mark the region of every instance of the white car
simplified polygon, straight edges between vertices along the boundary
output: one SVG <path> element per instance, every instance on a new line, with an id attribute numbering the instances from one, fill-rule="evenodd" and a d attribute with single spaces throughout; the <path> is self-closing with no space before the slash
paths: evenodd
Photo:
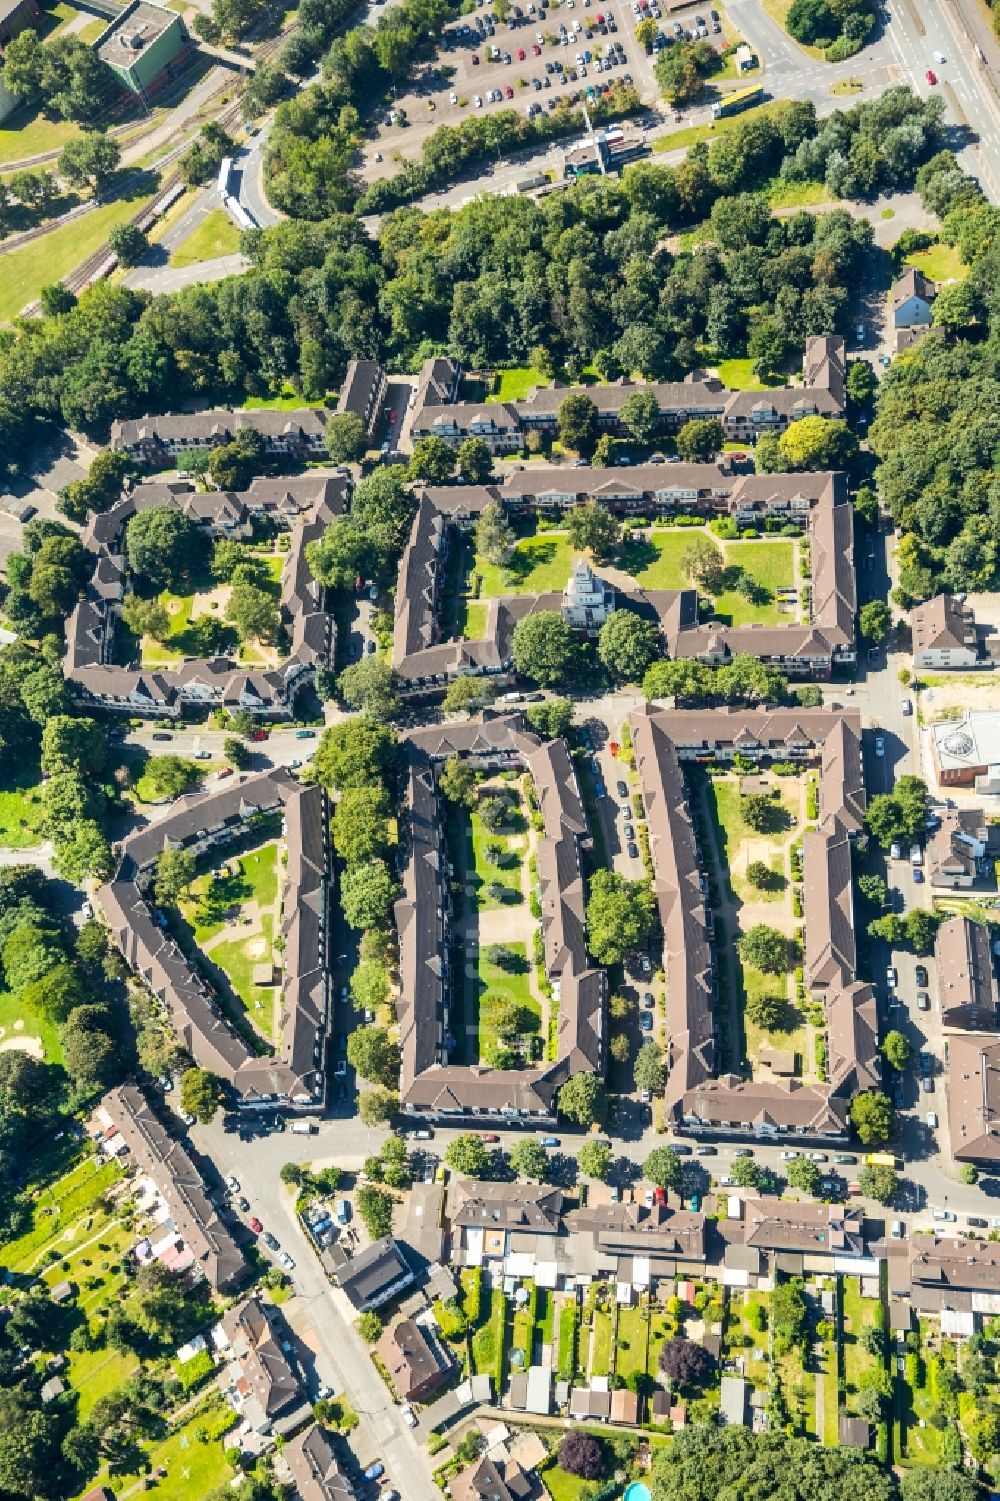
<path id="1" fill-rule="evenodd" d="M 401 1408 L 401 1414 L 406 1425 L 411 1428 L 417 1427 L 417 1418 L 409 1404 L 404 1403 Z"/>
<path id="2" fill-rule="evenodd" d="M 780 1160 L 785 1161 L 792 1160 L 800 1155 L 797 1149 L 782 1150 L 779 1155 Z"/>
<path id="3" fill-rule="evenodd" d="M 227 1175 L 224 1181 L 226 1188 L 232 1193 L 239 1193 L 241 1185 L 239 1181 L 232 1175 Z"/>
<path id="4" fill-rule="evenodd" d="M 655 1197 L 653 1189 L 647 1189 L 644 1194 L 644 1204 L 646 1208 L 652 1208 L 655 1202 Z"/>
<path id="5" fill-rule="evenodd" d="M 910 716 L 913 712 L 912 700 L 907 697 L 902 700 L 901 708 L 904 716 Z"/>
<path id="6" fill-rule="evenodd" d="M 457 104 L 458 98 L 456 91 L 451 91 L 449 95 L 449 100 L 452 105 Z"/>
<path id="7" fill-rule="evenodd" d="M 940 64 L 945 64 L 947 60 L 945 55 L 939 51 L 936 51 L 933 55 L 934 61 Z"/>
<path id="8" fill-rule="evenodd" d="M 290 1272 L 295 1269 L 295 1261 L 286 1251 L 282 1251 L 278 1257 L 278 1261 L 284 1269 Z"/>
<path id="9" fill-rule="evenodd" d="M 481 96 L 477 95 L 474 98 L 474 106 L 477 108 L 481 108 L 483 102 Z"/>

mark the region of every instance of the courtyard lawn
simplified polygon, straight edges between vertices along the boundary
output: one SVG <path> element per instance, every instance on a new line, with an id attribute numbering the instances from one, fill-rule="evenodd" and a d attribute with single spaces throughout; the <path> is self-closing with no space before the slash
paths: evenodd
<path id="1" fill-rule="evenodd" d="M 0 1266 L 20 1275 L 35 1271 L 42 1255 L 57 1243 L 63 1256 L 74 1244 L 99 1234 L 103 1227 L 111 1223 L 111 1218 L 101 1206 L 102 1197 L 123 1174 L 117 1162 L 107 1163 L 94 1156 L 86 1156 L 52 1184 L 40 1189 L 33 1206 L 33 1228 L 0 1248 Z"/>
<path id="2" fill-rule="evenodd" d="M 482 580 L 480 594 L 483 599 L 519 593 L 543 593 L 564 588 L 570 575 L 574 554 L 567 536 L 561 533 L 546 533 L 520 539 L 509 563 L 503 568 L 490 564 L 477 553 L 474 565 Z"/>
<path id="3" fill-rule="evenodd" d="M 62 1060 L 62 1052 L 56 1024 L 7 990 L 0 988 L 0 1041 L 12 1046 L 15 1039 L 26 1045 L 25 1050 L 37 1055 L 39 1048 L 45 1062 L 59 1064 Z"/>
<path id="4" fill-rule="evenodd" d="M 517 811 L 496 831 L 488 830 L 475 810 L 469 817 L 468 882 L 474 889 L 474 898 L 479 909 L 484 911 L 516 905 L 522 901 L 521 871 L 527 848 L 525 819 L 519 801 Z M 503 885 L 506 893 L 500 900 L 488 894 L 487 887 L 492 883 Z M 503 846 L 502 864 L 490 857 L 489 848 L 494 845 Z M 504 784 L 507 795 L 514 790 L 513 784 Z"/>
<path id="5" fill-rule="evenodd" d="M 285 384 L 277 395 L 267 396 L 247 396 L 242 402 L 244 409 L 291 410 L 299 409 L 306 403 L 302 393 L 297 391 L 292 386 Z M 337 392 L 326 392 L 325 405 L 332 408 L 336 403 Z"/>
<path id="6" fill-rule="evenodd" d="M 615 1347 L 615 1371 L 626 1379 L 633 1373 L 645 1372 L 647 1368 L 647 1341 L 650 1329 L 641 1309 L 637 1306 L 619 1308 L 617 1337 Z"/>
<path id="7" fill-rule="evenodd" d="M 706 799 L 719 858 L 719 868 L 726 871 L 731 885 L 744 900 L 767 900 L 768 896 L 734 874 L 734 865 L 747 841 L 767 842 L 766 864 L 786 875 L 785 847 L 795 832 L 797 807 L 791 796 L 779 788 L 779 797 L 774 799 L 775 815 L 775 828 L 773 833 L 758 833 L 747 825 L 742 814 L 738 776 L 728 777 L 712 777 L 706 781 Z M 797 794 L 797 784 L 791 784 Z"/>
<path id="8" fill-rule="evenodd" d="M 272 908 L 277 902 L 278 844 L 272 841 L 263 847 L 219 863 L 227 867 L 230 873 L 220 879 L 207 872 L 197 878 L 181 905 L 181 912 L 192 928 L 196 942 L 202 944 L 223 930 L 227 921 L 238 919 L 249 904 L 254 901 L 260 908 Z"/>
<path id="9" fill-rule="evenodd" d="M 768 388 L 766 383 L 756 376 L 753 370 L 754 361 L 749 358 L 734 358 L 718 362 L 716 366 L 719 378 L 727 388 L 734 390 L 760 391 Z"/>
<path id="10" fill-rule="evenodd" d="M 486 400 L 498 402 L 506 402 L 526 399 L 531 388 L 537 386 L 546 386 L 551 383 L 538 371 L 530 367 L 518 367 L 498 372 L 497 382 L 493 394 Z"/>
<path id="11" fill-rule="evenodd" d="M 925 250 L 915 252 L 905 258 L 905 264 L 914 266 L 936 283 L 965 279 L 969 269 L 962 261 L 957 248 L 941 243 L 937 243 Z"/>
<path id="12" fill-rule="evenodd" d="M 183 267 L 237 253 L 239 249 L 240 232 L 223 208 L 216 208 L 211 211 L 192 232 L 178 246 L 170 256 L 169 265 Z"/>
<path id="13" fill-rule="evenodd" d="M 36 846 L 42 842 L 43 807 L 41 794 L 42 786 L 37 769 L 27 767 L 14 770 L 6 777 L 0 793 L 0 848 L 21 849 Z"/>
<path id="14" fill-rule="evenodd" d="M 145 769 L 133 786 L 133 794 L 139 802 L 149 804 L 170 801 L 175 797 L 184 794 L 164 793 L 162 784 L 157 774 L 155 764 L 160 758 L 152 755 L 145 764 Z M 181 757 L 191 769 L 192 773 L 189 783 L 184 792 L 195 791 L 203 777 L 211 768 L 211 763 L 197 762 Z"/>
<path id="15" fill-rule="evenodd" d="M 465 601 L 459 628 L 459 634 L 466 639 L 479 641 L 485 638 L 488 609 L 487 604 L 477 601 Z"/>
<path id="16" fill-rule="evenodd" d="M 242 1003 L 245 1016 L 252 1024 L 255 1030 L 269 1042 L 276 1041 L 275 1017 L 275 987 L 254 985 L 252 974 L 254 966 L 269 960 L 273 954 L 274 919 L 270 914 L 266 913 L 261 916 L 262 933 L 255 932 L 248 936 L 220 942 L 214 945 L 206 957 L 225 974 L 236 997 Z"/>
<path id="17" fill-rule="evenodd" d="M 793 585 L 794 578 L 794 549 L 797 544 L 789 539 L 733 542 L 725 545 L 726 564 L 731 568 L 740 568 L 766 592 L 767 598 L 760 603 L 751 602 L 733 589 L 727 589 L 715 598 L 715 613 L 718 618 L 733 625 L 794 623 L 796 616 L 778 608 L 777 589 Z"/>
<path id="18" fill-rule="evenodd" d="M 614 1343 L 612 1315 L 601 1310 L 595 1310 L 593 1317 L 593 1330 L 591 1344 L 591 1356 L 590 1375 L 609 1375 L 612 1367 L 612 1352 Z"/>
<path id="19" fill-rule="evenodd" d="M 502 969 L 487 958 L 484 946 L 479 949 L 478 964 L 477 1014 L 478 1018 L 479 1056 L 483 1058 L 500 1042 L 478 1010 L 479 999 L 487 992 L 504 996 L 531 1016 L 528 1030 L 538 1032 L 541 1021 L 541 1009 L 530 988 L 530 968 L 526 943 L 511 942 L 504 944 L 523 962 L 523 967 L 512 972 Z"/>

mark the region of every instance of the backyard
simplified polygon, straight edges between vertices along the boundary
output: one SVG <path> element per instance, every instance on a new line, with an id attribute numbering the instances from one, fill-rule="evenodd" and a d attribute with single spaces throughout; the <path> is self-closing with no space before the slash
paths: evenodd
<path id="1" fill-rule="evenodd" d="M 43 807 L 38 767 L 19 767 L 10 771 L 0 787 L 0 847 L 11 849 L 23 849 L 42 843 Z"/>
<path id="2" fill-rule="evenodd" d="M 844 1277 L 841 1282 L 843 1376 L 845 1385 L 844 1395 L 845 1407 L 856 1412 L 857 1393 L 867 1377 L 871 1377 L 882 1369 L 882 1360 L 866 1350 L 863 1341 L 863 1333 L 866 1328 L 878 1327 L 877 1322 L 882 1310 L 878 1298 L 866 1298 L 861 1295 L 860 1278 Z"/>
<path id="3" fill-rule="evenodd" d="M 223 626 L 228 636 L 215 648 L 236 654 L 241 661 L 258 665 L 275 665 L 281 654 L 277 647 L 256 641 L 239 645 L 235 629 L 224 621 L 232 586 L 215 578 L 207 567 L 203 575 L 193 581 L 197 587 L 191 595 L 177 595 L 166 589 L 158 597 L 167 612 L 170 627 L 164 642 L 147 637 L 142 638 L 140 652 L 142 665 L 149 668 L 169 666 L 189 657 L 210 655 L 195 623 L 207 616 Z M 258 551 L 253 557 L 263 566 L 259 586 L 277 602 L 279 595 L 284 553 Z M 131 657 L 126 633 L 122 631 L 122 650 Z"/>

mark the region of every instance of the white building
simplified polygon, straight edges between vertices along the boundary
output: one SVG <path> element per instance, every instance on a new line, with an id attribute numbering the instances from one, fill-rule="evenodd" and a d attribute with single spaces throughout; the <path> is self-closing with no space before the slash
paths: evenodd
<path id="1" fill-rule="evenodd" d="M 574 561 L 572 572 L 563 593 L 562 614 L 569 627 L 593 634 L 599 631 L 615 608 L 615 592 L 612 586 L 597 577 L 586 560 L 581 557 Z"/>

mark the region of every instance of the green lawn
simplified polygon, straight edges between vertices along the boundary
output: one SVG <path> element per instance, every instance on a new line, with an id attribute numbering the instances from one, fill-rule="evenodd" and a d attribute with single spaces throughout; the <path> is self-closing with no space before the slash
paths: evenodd
<path id="1" fill-rule="evenodd" d="M 571 572 L 574 553 L 565 534 L 546 533 L 541 535 L 523 538 L 518 544 L 508 565 L 504 569 L 491 564 L 477 554 L 474 567 L 482 579 L 480 594 L 483 599 L 518 593 L 540 593 L 564 589 Z"/>
<path id="2" fill-rule="evenodd" d="M 36 767 L 15 770 L 6 779 L 0 794 L 0 846 L 12 849 L 25 849 L 42 843 L 43 806 L 41 792 L 42 786 Z"/>
<path id="3" fill-rule="evenodd" d="M 788 623 L 789 616 L 778 611 L 776 599 L 776 588 L 791 585 L 794 578 L 794 542 L 790 539 L 735 541 L 720 545 L 728 569 L 741 569 L 759 584 L 769 597 L 760 603 L 752 603 L 732 589 L 725 589 L 715 600 L 716 616 L 734 625 Z M 632 541 L 622 548 L 619 565 L 645 587 L 655 589 L 682 588 L 689 585 L 683 564 L 685 555 L 695 539 L 707 538 L 716 541 L 707 529 L 680 527 L 654 528 L 645 541 Z"/>
<path id="4" fill-rule="evenodd" d="M 645 1372 L 647 1365 L 647 1337 L 650 1331 L 639 1307 L 623 1307 L 619 1309 L 615 1369 L 618 1374 L 627 1378 L 632 1372 Z"/>
<path id="5" fill-rule="evenodd" d="M 754 360 L 748 358 L 734 358 L 718 362 L 716 366 L 719 378 L 727 388 L 735 390 L 759 391 L 767 389 L 767 383 L 759 379 L 753 371 Z"/>
<path id="6" fill-rule="evenodd" d="M 25 106 L 8 117 L 0 127 L 0 164 L 19 161 L 48 152 L 61 150 L 67 143 L 81 134 L 81 128 L 77 123 L 47 118 L 34 106 Z"/>
<path id="7" fill-rule="evenodd" d="M 39 1038 L 46 1062 L 62 1063 L 62 1052 L 56 1024 L 39 1012 L 27 1006 L 11 992 L 0 987 L 0 1031 L 5 1039 L 20 1037 L 24 1039 Z"/>
<path id="8" fill-rule="evenodd" d="M 56 1181 L 40 1190 L 34 1203 L 32 1228 L 22 1235 L 0 1247 L 0 1265 L 15 1273 L 25 1274 L 34 1270 L 43 1254 L 58 1241 L 63 1256 L 77 1243 L 99 1234 L 112 1220 L 99 1205 L 103 1195 L 123 1175 L 118 1164 L 87 1156 Z"/>
<path id="9" fill-rule="evenodd" d="M 134 785 L 133 792 L 139 802 L 150 804 L 170 800 L 175 795 L 184 794 L 164 794 L 161 783 L 156 773 L 155 762 L 161 758 L 153 756 L 147 761 L 145 769 Z M 191 769 L 192 774 L 188 786 L 182 791 L 186 792 L 196 790 L 208 767 L 208 763 L 197 763 L 186 758 L 181 757 Z"/>
<path id="10" fill-rule="evenodd" d="M 203 943 L 222 930 L 229 914 L 253 901 L 263 908 L 274 906 L 277 898 L 277 842 L 271 842 L 261 848 L 227 861 L 219 861 L 228 867 L 230 874 L 220 879 L 207 872 L 193 883 L 189 896 L 182 902 L 181 912 L 193 929 L 196 942 Z"/>
<path id="11" fill-rule="evenodd" d="M 940 283 L 952 280 L 961 280 L 967 276 L 969 268 L 962 262 L 957 248 L 942 243 L 938 243 L 925 250 L 916 252 L 906 257 L 905 264 L 914 266 L 935 282 Z"/>
<path id="12" fill-rule="evenodd" d="M 782 101 L 777 100 L 718 120 L 696 125 L 686 126 L 658 137 L 651 143 L 654 153 L 671 152 L 689 147 L 701 141 L 743 129 L 746 120 L 762 118 L 782 109 Z M 752 86 L 752 81 L 748 81 L 746 87 Z"/>
<path id="13" fill-rule="evenodd" d="M 211 211 L 171 254 L 169 263 L 173 266 L 185 267 L 238 252 L 240 232 L 223 208 L 216 208 Z"/>
<path id="14" fill-rule="evenodd" d="M 288 410 L 298 409 L 308 404 L 302 394 L 286 383 L 278 394 L 266 397 L 262 396 L 250 396 L 243 399 L 242 406 L 247 409 Z M 323 404 L 331 408 L 336 404 L 337 392 L 327 392 Z"/>
<path id="15" fill-rule="evenodd" d="M 274 987 L 258 987 L 253 984 L 252 972 L 255 965 L 264 961 L 272 952 L 274 924 L 270 914 L 263 914 L 261 922 L 266 950 L 264 956 L 247 954 L 247 946 L 261 936 L 255 932 L 253 937 L 229 940 L 215 945 L 207 958 L 226 975 L 237 998 L 242 1002 L 246 1017 L 265 1039 L 272 1042 L 276 1040 L 274 1013 Z"/>
<path id="16" fill-rule="evenodd" d="M 859 1380 L 863 1372 L 878 1368 L 878 1360 L 866 1352 L 861 1343 L 861 1332 L 867 1326 L 874 1325 L 878 1304 L 877 1300 L 864 1298 L 860 1295 L 860 1283 L 857 1277 L 843 1277 L 842 1282 L 844 1372 L 848 1396 L 857 1390 Z"/>
<path id="17" fill-rule="evenodd" d="M 7 254 L 3 259 L 4 274 L 0 282 L 0 323 L 7 323 L 19 315 L 25 306 L 38 297 L 43 286 L 62 279 L 103 244 L 111 228 L 130 219 L 138 209 L 138 198 L 116 200 L 99 206 L 77 220 L 69 222 L 41 238 Z"/>
<path id="18" fill-rule="evenodd" d="M 523 899 L 521 884 L 521 871 L 526 852 L 526 821 L 519 805 L 510 820 L 496 832 L 487 830 L 477 812 L 473 811 L 469 817 L 468 882 L 474 887 L 476 905 L 481 910 L 490 910 L 519 904 Z M 507 895 L 499 900 L 489 895 L 487 888 L 493 882 L 505 887 Z M 501 845 L 504 851 L 502 864 L 495 863 L 488 852 L 491 845 Z M 512 784 L 504 784 L 507 795 L 516 790 Z"/>
<path id="19" fill-rule="evenodd" d="M 591 1344 L 591 1358 L 590 1375 L 607 1375 L 611 1372 L 613 1341 L 613 1323 L 611 1314 L 596 1309 L 593 1318 L 593 1332 Z"/>
<path id="20" fill-rule="evenodd" d="M 600 1482 L 581 1479 L 560 1469 L 556 1463 L 541 1472 L 541 1477 L 546 1490 L 552 1501 L 590 1501 L 597 1493 L 600 1487 Z"/>
<path id="21" fill-rule="evenodd" d="M 753 900 L 761 900 L 764 894 L 733 876 L 732 871 L 735 856 L 747 840 L 768 838 L 772 846 L 771 868 L 779 867 L 785 874 L 785 860 L 781 850 L 795 829 L 797 808 L 792 799 L 784 795 L 774 800 L 776 821 L 775 833 L 759 834 L 748 826 L 743 818 L 738 777 L 711 777 L 706 780 L 706 796 L 720 858 L 720 868 L 726 871 L 730 882 L 742 896 L 752 895 Z M 787 828 L 781 831 L 777 826 L 779 815 L 787 820 Z"/>
<path id="22" fill-rule="evenodd" d="M 505 945 L 523 960 L 523 969 L 512 972 L 503 970 L 488 959 L 484 947 L 480 948 L 478 959 L 477 1000 L 477 1017 L 479 998 L 487 992 L 503 995 L 513 1001 L 526 1013 L 530 1014 L 529 1031 L 538 1031 L 541 1020 L 540 1008 L 530 989 L 530 969 L 526 943 L 511 942 Z M 479 1057 L 485 1057 L 498 1040 L 483 1018 L 479 1020 Z"/>
<path id="23" fill-rule="evenodd" d="M 502 1371 L 504 1334 L 506 1314 L 506 1299 L 501 1289 L 493 1287 L 489 1309 L 489 1316 L 472 1335 L 472 1356 L 473 1374 L 487 1374 L 492 1376 L 499 1390 Z"/>
<path id="24" fill-rule="evenodd" d="M 546 386 L 551 383 L 538 371 L 530 367 L 521 367 L 501 371 L 493 394 L 487 400 L 505 402 L 525 399 L 533 386 Z"/>
<path id="25" fill-rule="evenodd" d="M 464 611 L 459 630 L 460 635 L 469 640 L 481 640 L 485 638 L 487 621 L 488 605 L 482 602 L 469 600 L 464 602 Z"/>
<path id="26" fill-rule="evenodd" d="M 535 1332 L 540 1344 L 551 1343 L 554 1337 L 555 1317 L 555 1301 L 553 1292 L 544 1288 L 537 1288 L 536 1293 L 536 1319 Z"/>
<path id="27" fill-rule="evenodd" d="M 798 182 L 788 182 L 778 179 L 768 187 L 766 195 L 772 209 L 812 207 L 837 201 L 827 188 L 823 182 L 814 181 Z"/>
<path id="28" fill-rule="evenodd" d="M 154 1487 L 159 1501 L 191 1501 L 229 1483 L 233 1473 L 226 1459 L 225 1433 L 237 1421 L 235 1413 L 219 1395 L 214 1395 L 193 1412 L 178 1430 L 160 1442 L 144 1446 L 150 1468 L 159 1474 Z M 123 1495 L 142 1489 L 142 1475 L 121 1475 L 116 1472 L 114 1479 L 115 1494 Z"/>

